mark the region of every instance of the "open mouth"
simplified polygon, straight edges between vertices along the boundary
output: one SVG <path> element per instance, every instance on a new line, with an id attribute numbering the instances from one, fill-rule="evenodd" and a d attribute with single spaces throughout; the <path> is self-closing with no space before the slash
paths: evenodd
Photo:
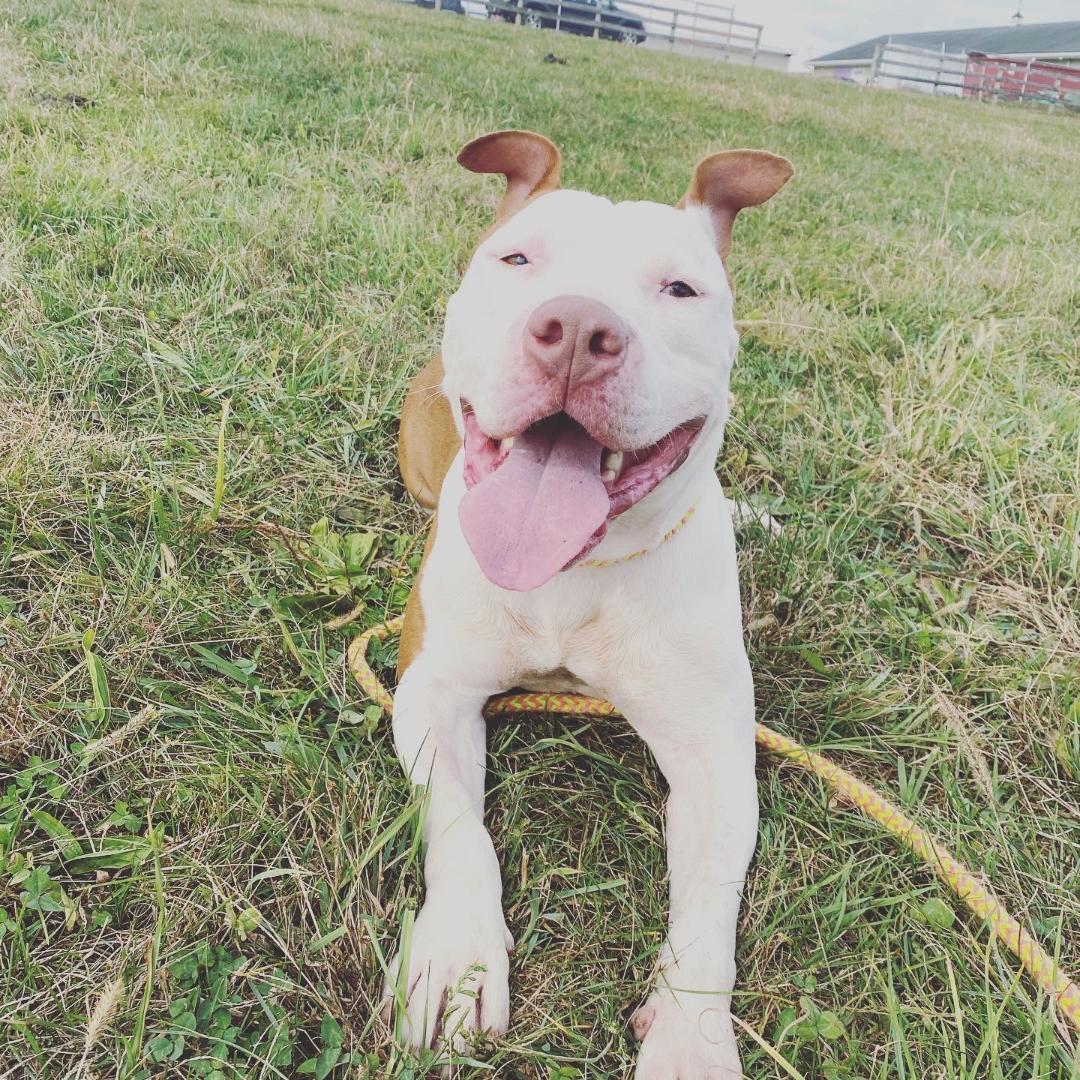
<path id="1" fill-rule="evenodd" d="M 704 423 L 703 417 L 682 424 L 650 446 L 622 452 L 606 448 L 563 411 L 544 418 L 513 437 L 497 441 L 483 433 L 470 406 L 463 402 L 465 433 L 465 481 L 468 490 L 459 507 L 464 535 L 486 577 L 501 587 L 517 590 L 534 589 L 584 556 L 605 537 L 608 522 L 638 502 L 683 463 Z"/>

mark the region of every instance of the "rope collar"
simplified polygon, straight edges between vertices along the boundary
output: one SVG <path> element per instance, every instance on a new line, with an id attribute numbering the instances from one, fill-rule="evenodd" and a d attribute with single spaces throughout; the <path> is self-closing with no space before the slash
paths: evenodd
<path id="1" fill-rule="evenodd" d="M 693 516 L 697 508 L 695 503 L 684 514 L 661 538 L 654 547 L 641 549 L 626 555 L 609 559 L 586 559 L 573 564 L 569 569 L 587 568 L 594 569 L 600 569 L 631 561 L 648 554 L 662 546 L 675 536 L 689 521 Z"/>

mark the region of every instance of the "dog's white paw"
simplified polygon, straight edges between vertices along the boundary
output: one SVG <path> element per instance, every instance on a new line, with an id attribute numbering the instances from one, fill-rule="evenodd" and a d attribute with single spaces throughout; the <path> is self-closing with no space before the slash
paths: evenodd
<path id="1" fill-rule="evenodd" d="M 408 978 L 401 978 L 401 954 L 393 962 L 384 992 L 384 1016 L 395 1016 L 395 1030 L 401 1040 L 413 1048 L 450 1048 L 461 1053 L 481 1033 L 504 1034 L 509 1020 L 508 954 L 514 945 L 500 910 L 485 910 L 472 898 L 460 892 L 432 892 L 415 920 L 407 948 Z"/>
<path id="2" fill-rule="evenodd" d="M 729 1009 L 729 998 L 710 995 L 672 994 L 661 991 L 652 995 L 637 1011 L 631 1021 L 632 1029 L 641 1044 L 634 1080 L 736 1080 L 743 1076 Z"/>

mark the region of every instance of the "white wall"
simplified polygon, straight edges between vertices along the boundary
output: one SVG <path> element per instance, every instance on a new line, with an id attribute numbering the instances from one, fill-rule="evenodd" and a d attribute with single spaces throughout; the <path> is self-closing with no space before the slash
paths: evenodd
<path id="1" fill-rule="evenodd" d="M 650 36 L 641 47 L 649 48 L 655 51 L 670 52 L 680 55 L 699 57 L 746 66 L 754 66 L 771 70 L 788 71 L 790 57 L 784 52 L 768 49 L 760 49 L 755 53 L 749 50 L 723 49 L 686 41 L 678 42 L 674 46 L 661 36 Z"/>
<path id="2" fill-rule="evenodd" d="M 854 62 L 839 62 L 835 65 L 821 66 L 816 66 L 812 69 L 814 76 L 828 78 L 865 85 L 869 82 L 871 67 L 870 60 L 862 63 Z"/>

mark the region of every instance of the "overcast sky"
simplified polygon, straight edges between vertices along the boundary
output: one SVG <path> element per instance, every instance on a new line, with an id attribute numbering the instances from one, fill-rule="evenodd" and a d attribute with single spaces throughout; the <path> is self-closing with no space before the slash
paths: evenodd
<path id="1" fill-rule="evenodd" d="M 907 0 L 900 4 L 886 0 L 733 0 L 736 19 L 764 24 L 763 45 L 793 52 L 791 71 L 806 71 L 805 63 L 812 57 L 881 34 L 896 32 L 911 32 L 979 26 L 1007 25 L 1017 6 L 1016 0 Z M 1025 23 L 1061 21 L 1080 18 L 1080 2 L 1076 0 L 1021 0 Z"/>

